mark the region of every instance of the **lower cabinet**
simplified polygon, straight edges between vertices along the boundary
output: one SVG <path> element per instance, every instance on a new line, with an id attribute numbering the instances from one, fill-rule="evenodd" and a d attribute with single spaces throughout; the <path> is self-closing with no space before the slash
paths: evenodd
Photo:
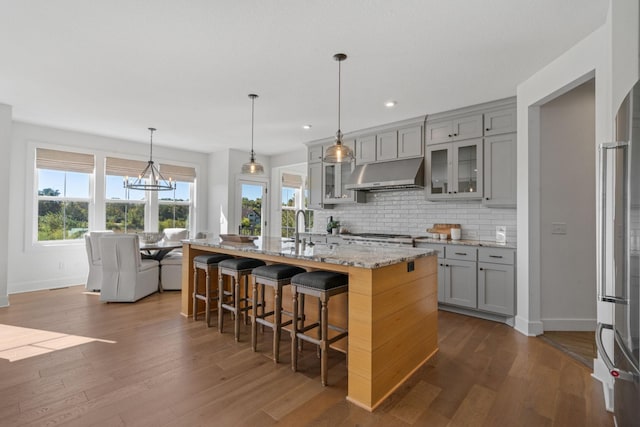
<path id="1" fill-rule="evenodd" d="M 515 249 L 479 247 L 450 244 L 420 243 L 416 247 L 433 249 L 437 251 L 438 261 L 438 299 L 439 303 L 509 316 L 515 316 Z"/>
<path id="2" fill-rule="evenodd" d="M 472 261 L 465 261 L 444 259 L 445 267 L 444 290 L 443 302 L 455 305 L 472 308 L 476 308 L 477 291 L 476 286 L 476 262 Z"/>

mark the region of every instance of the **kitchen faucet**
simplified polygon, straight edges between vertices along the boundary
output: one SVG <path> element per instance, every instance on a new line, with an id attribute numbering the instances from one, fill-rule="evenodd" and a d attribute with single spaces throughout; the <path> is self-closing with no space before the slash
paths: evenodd
<path id="1" fill-rule="evenodd" d="M 306 224 L 305 211 L 302 209 L 300 209 L 296 211 L 295 216 L 295 251 L 297 255 L 299 252 L 300 239 L 299 226 L 299 218 L 301 213 L 302 215 L 304 228 L 306 229 Z"/>

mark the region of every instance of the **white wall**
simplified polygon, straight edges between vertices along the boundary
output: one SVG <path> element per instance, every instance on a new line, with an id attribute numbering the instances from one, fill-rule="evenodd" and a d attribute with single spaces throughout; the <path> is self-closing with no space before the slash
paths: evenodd
<path id="1" fill-rule="evenodd" d="M 84 241 L 73 244 L 43 246 L 32 242 L 33 234 L 34 156 L 34 144 L 46 144 L 53 148 L 90 152 L 96 155 L 96 170 L 103 169 L 105 156 L 125 156 L 142 160 L 148 160 L 148 144 L 134 142 L 18 122 L 14 122 L 11 139 L 9 213 L 8 294 L 14 293 L 72 285 L 85 283 L 88 270 Z M 201 221 L 207 222 L 207 173 L 206 154 L 170 149 L 158 145 L 154 149 L 154 161 L 195 166 L 197 175 L 196 193 L 195 228 L 199 227 Z M 101 187 L 96 189 L 96 194 L 101 194 Z M 100 182 L 96 182 L 96 187 L 100 186 Z"/>
<path id="2" fill-rule="evenodd" d="M 11 185 L 10 164 L 12 121 L 12 109 L 10 105 L 0 104 L 0 151 L 6 155 L 0 156 L 0 181 L 4 182 L 8 184 L 0 188 L 0 199 L 5 201 L 4 205 L 0 210 L 0 307 L 9 305 L 8 294 L 8 276 L 9 270 L 8 262 L 9 240 L 9 219 L 10 205 L 5 202 L 10 198 Z"/>
<path id="3" fill-rule="evenodd" d="M 541 319 L 545 330 L 596 330 L 596 301 L 594 297 L 596 278 L 596 213 L 594 206 L 596 171 L 592 166 L 595 162 L 595 80 L 590 81 L 543 105 L 540 109 L 540 168 L 542 172 L 540 176 L 540 245 Z M 566 224 L 566 234 L 554 234 L 552 228 L 554 223 Z"/>

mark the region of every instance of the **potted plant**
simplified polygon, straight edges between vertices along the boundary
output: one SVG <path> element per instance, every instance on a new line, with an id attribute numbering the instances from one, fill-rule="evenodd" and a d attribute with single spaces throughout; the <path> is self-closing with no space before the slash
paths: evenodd
<path id="1" fill-rule="evenodd" d="M 327 230 L 331 230 L 331 232 L 333 235 L 337 235 L 339 230 L 340 224 L 340 222 L 336 220 L 331 220 L 329 222 L 328 221 Z"/>

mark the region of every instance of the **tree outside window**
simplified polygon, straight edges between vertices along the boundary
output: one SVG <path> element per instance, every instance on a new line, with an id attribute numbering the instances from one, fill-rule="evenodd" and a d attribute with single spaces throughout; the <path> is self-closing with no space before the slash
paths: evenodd
<path id="1" fill-rule="evenodd" d="M 191 203 L 190 197 L 192 184 L 191 182 L 184 182 L 176 181 L 176 190 L 172 191 L 160 192 L 158 202 L 159 204 L 158 231 L 162 231 L 166 228 L 189 228 L 190 223 Z"/>

